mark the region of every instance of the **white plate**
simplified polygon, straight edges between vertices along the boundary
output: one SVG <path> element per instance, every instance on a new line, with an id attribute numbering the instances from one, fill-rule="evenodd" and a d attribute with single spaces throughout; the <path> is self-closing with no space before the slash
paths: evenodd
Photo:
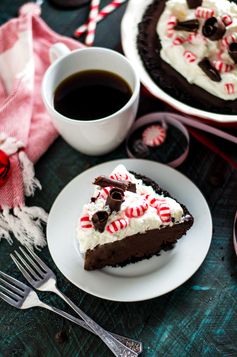
<path id="1" fill-rule="evenodd" d="M 76 177 L 64 188 L 55 201 L 50 212 L 47 228 L 47 237 L 49 249 L 55 264 L 68 280 L 83 290 L 93 295 L 113 301 L 141 301 L 162 295 L 178 287 L 193 275 L 202 263 L 208 251 L 212 235 L 212 220 L 208 206 L 203 196 L 196 186 L 187 178 L 177 171 L 167 166 L 147 160 L 133 159 L 122 159 L 104 163 L 89 169 Z M 194 217 L 194 225 L 185 236 L 180 239 L 173 249 L 158 256 L 121 268 L 114 268 L 110 267 L 94 271 L 84 271 L 83 266 L 83 259 L 79 252 L 76 242 L 76 227 L 83 204 L 89 200 L 93 191 L 92 183 L 95 177 L 102 175 L 107 175 L 120 163 L 124 164 L 128 169 L 145 175 L 159 183 L 161 187 L 169 191 L 179 201 L 186 205 Z"/>
<path id="2" fill-rule="evenodd" d="M 226 124 L 227 123 L 237 123 L 237 115 L 233 115 L 219 114 L 209 112 L 192 107 L 177 100 L 172 97 L 162 90 L 151 78 L 146 71 L 137 50 L 136 39 L 138 32 L 138 24 L 141 20 L 146 9 L 153 0 L 130 0 L 127 6 L 121 25 L 121 37 L 123 50 L 126 56 L 132 63 L 135 69 L 139 75 L 140 79 L 144 86 L 148 89 L 151 94 L 165 102 L 174 108 L 186 114 L 213 121 Z"/>

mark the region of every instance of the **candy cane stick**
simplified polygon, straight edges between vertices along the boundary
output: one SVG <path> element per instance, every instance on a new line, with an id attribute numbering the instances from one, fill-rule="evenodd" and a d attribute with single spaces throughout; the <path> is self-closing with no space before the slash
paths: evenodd
<path id="1" fill-rule="evenodd" d="M 97 21 L 96 21 L 99 11 L 100 0 L 92 0 L 91 2 L 90 9 L 88 26 L 87 31 L 87 36 L 85 40 L 85 44 L 88 46 L 92 46 L 92 45 L 94 41 L 95 34 Z"/>
<path id="2" fill-rule="evenodd" d="M 104 19 L 104 18 L 115 10 L 125 2 L 128 0 L 113 0 L 113 1 L 102 9 L 99 13 L 96 18 L 96 22 L 99 22 Z M 88 30 L 88 22 L 79 27 L 79 28 L 75 30 L 74 35 L 77 37 L 79 37 Z"/>

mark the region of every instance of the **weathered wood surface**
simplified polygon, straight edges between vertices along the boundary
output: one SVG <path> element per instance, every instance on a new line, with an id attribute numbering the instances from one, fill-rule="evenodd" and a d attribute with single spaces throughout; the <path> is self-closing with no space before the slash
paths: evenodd
<path id="1" fill-rule="evenodd" d="M 107 329 L 144 341 L 144 356 L 152 357 L 159 356 L 208 356 L 212 357 L 223 356 L 237 356 L 237 316 L 236 312 L 237 296 L 237 259 L 234 254 L 232 244 L 232 226 L 237 203 L 237 173 L 223 163 L 219 158 L 196 141 L 192 139 L 189 157 L 179 170 L 192 179 L 205 195 L 212 211 L 214 226 L 213 240 L 207 258 L 196 274 L 182 286 L 167 295 L 148 301 L 136 303 L 119 303 L 102 300 L 81 291 L 65 280 L 56 268 L 59 287 L 80 306 Z M 111 355 L 107 348 L 93 335 L 45 310 L 37 309 L 22 311 L 16 310 L 0 300 L 0 356 L 18 357 L 91 356 L 102 357 Z M 100 158 L 94 158 L 83 155 L 69 147 L 62 139 L 58 139 L 36 165 L 36 173 L 42 184 L 44 190 L 36 194 L 28 203 L 42 206 L 48 211 L 58 193 L 72 178 L 90 166 L 113 159 L 127 157 L 123 144 L 112 153 Z M 86 19 L 88 12 L 88 6 L 79 10 L 62 11 L 55 8 L 45 1 L 42 16 L 51 27 L 62 34 L 71 35 L 74 29 Z M 123 6 L 98 26 L 95 45 L 118 48 L 119 42 L 119 25 L 125 7 Z M 22 279 L 9 257 L 12 248 L 3 240 L 0 244 L 0 269 Z M 19 7 L 25 1 L 15 0 L 0 0 L 0 24 L 15 16 Z M 140 113 L 163 109 L 164 105 L 154 99 L 141 100 Z M 52 294 L 40 293 L 40 297 L 49 303 L 69 311 L 63 302 Z M 222 148 L 227 151 L 237 160 L 236 146 L 220 141 L 216 141 Z M 50 266 L 54 265 L 46 247 L 40 254 Z M 101 1 L 104 6 L 110 1 Z"/>

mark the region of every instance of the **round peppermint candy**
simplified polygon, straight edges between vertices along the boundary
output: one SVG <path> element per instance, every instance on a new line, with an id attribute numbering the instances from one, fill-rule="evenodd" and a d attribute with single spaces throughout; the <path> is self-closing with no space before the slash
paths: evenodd
<path id="1" fill-rule="evenodd" d="M 122 218 L 111 222 L 108 226 L 107 224 L 106 230 L 111 234 L 113 234 L 121 230 L 126 228 L 127 227 L 129 222 L 128 223 L 128 219 L 124 218 Z"/>
<path id="2" fill-rule="evenodd" d="M 135 218 L 143 216 L 147 209 L 148 209 L 148 205 L 145 201 L 140 204 L 139 204 L 129 207 L 126 208 L 125 213 L 128 218 Z"/>
<path id="3" fill-rule="evenodd" d="M 144 144 L 151 147 L 155 147 L 160 145 L 165 141 L 166 135 L 166 130 L 160 125 L 151 125 L 146 128 L 142 134 L 142 140 Z"/>
<path id="4" fill-rule="evenodd" d="M 80 220 L 80 224 L 82 229 L 89 229 L 93 228 L 93 226 L 90 219 L 88 215 L 85 215 L 81 217 Z"/>

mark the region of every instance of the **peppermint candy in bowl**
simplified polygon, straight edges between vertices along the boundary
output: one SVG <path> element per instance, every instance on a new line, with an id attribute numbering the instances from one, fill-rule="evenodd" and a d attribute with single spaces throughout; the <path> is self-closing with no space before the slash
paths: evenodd
<path id="1" fill-rule="evenodd" d="M 132 158 L 143 158 L 167 164 L 174 167 L 178 166 L 184 161 L 188 154 L 189 148 L 189 135 L 186 128 L 178 121 L 180 116 L 173 113 L 165 112 L 158 112 L 156 113 L 151 113 L 137 119 L 130 131 L 127 138 L 126 147 L 128 156 Z"/>

